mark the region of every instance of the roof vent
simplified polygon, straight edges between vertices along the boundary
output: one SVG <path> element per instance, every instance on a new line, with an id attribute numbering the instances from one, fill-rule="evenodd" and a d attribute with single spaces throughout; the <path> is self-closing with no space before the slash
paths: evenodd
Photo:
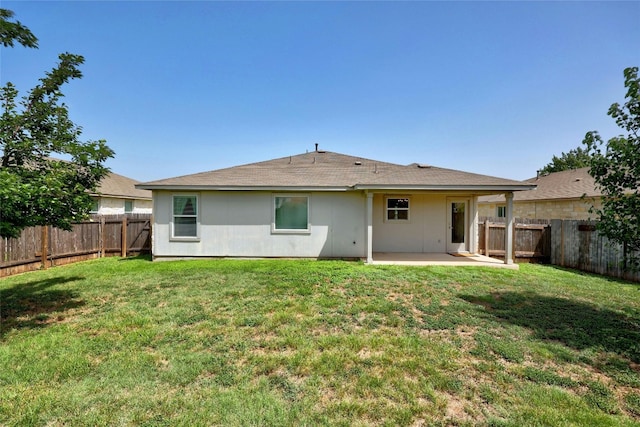
<path id="1" fill-rule="evenodd" d="M 433 166 L 426 164 L 422 164 L 418 163 L 416 164 L 418 168 L 427 169 L 431 168 Z"/>
<path id="2" fill-rule="evenodd" d="M 577 182 L 581 181 L 581 178 L 576 178 L 575 181 Z"/>
<path id="3" fill-rule="evenodd" d="M 355 161 L 355 163 L 353 164 L 358 165 L 362 165 L 362 162 L 360 161 Z"/>

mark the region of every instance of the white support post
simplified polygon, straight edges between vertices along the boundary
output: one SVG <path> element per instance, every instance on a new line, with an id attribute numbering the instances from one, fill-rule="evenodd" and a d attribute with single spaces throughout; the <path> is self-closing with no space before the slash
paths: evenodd
<path id="1" fill-rule="evenodd" d="M 469 252 L 475 254 L 479 253 L 478 236 L 478 213 L 477 196 L 473 196 L 470 200 L 470 207 L 469 211 L 471 212 L 470 225 L 469 223 L 470 232 L 469 243 L 470 241 Z"/>
<path id="2" fill-rule="evenodd" d="M 513 214 L 513 192 L 505 192 L 506 204 L 505 233 L 505 255 L 504 262 L 509 265 L 514 263 L 513 256 L 513 225 L 514 221 Z"/>
<path id="3" fill-rule="evenodd" d="M 373 193 L 368 193 L 367 191 L 366 195 L 367 199 L 366 204 L 366 244 L 367 258 L 366 262 L 370 265 L 373 261 L 373 257 L 372 255 L 373 251 L 372 247 L 373 233 Z"/>

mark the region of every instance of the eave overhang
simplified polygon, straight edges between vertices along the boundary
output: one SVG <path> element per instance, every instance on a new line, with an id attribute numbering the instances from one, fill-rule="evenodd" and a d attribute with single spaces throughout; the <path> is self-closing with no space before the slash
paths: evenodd
<path id="1" fill-rule="evenodd" d="M 114 198 L 132 200 L 140 200 L 151 201 L 153 197 L 134 196 L 128 195 L 124 195 L 105 193 L 91 193 L 89 194 L 93 197 L 101 197 Z"/>
<path id="2" fill-rule="evenodd" d="M 142 185 L 136 185 L 136 188 L 148 190 L 183 191 L 287 191 L 306 192 L 315 191 L 342 192 L 358 190 L 365 191 L 456 191 L 475 192 L 487 194 L 501 193 L 515 191 L 524 191 L 536 189 L 536 185 L 384 185 L 358 184 L 351 186 L 235 186 L 225 185 L 221 186 L 211 185 L 182 185 L 144 184 Z"/>
<path id="3" fill-rule="evenodd" d="M 375 185 L 359 184 L 352 187 L 357 190 L 380 191 L 455 191 L 478 192 L 482 192 L 488 194 L 502 193 L 507 192 L 532 190 L 536 188 L 536 185 Z"/>
<path id="4" fill-rule="evenodd" d="M 136 186 L 136 188 L 155 191 L 161 190 L 168 191 L 266 191 L 301 192 L 318 191 L 343 192 L 353 190 L 353 187 L 339 187 L 303 186 L 229 186 L 193 185 L 144 185 L 140 186 Z"/>
<path id="5" fill-rule="evenodd" d="M 542 198 L 534 199 L 536 198 L 520 199 L 514 199 L 514 203 L 526 203 L 549 202 L 565 202 L 586 201 L 584 202 L 605 198 L 601 195 L 585 195 L 583 196 L 569 197 L 547 198 Z M 478 201 L 482 204 L 487 204 L 504 203 L 506 199 L 502 198 L 489 201 Z"/>

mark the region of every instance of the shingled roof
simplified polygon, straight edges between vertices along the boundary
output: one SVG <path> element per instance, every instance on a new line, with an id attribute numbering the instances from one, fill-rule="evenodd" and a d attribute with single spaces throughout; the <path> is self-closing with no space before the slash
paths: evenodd
<path id="1" fill-rule="evenodd" d="M 313 151 L 307 153 L 222 169 L 138 184 L 137 188 L 152 190 L 156 189 L 193 190 L 248 190 L 271 189 L 290 190 L 315 189 L 332 190 L 369 189 L 462 190 L 493 191 L 507 191 L 526 190 L 534 188 L 534 184 L 417 164 L 401 165 L 326 151 Z"/>
<path id="2" fill-rule="evenodd" d="M 599 197 L 603 194 L 598 190 L 594 179 L 588 174 L 589 168 L 587 167 L 582 168 L 552 173 L 542 176 L 529 179 L 523 182 L 536 184 L 537 188 L 534 190 L 518 192 L 514 194 L 514 201 L 529 201 L 578 199 L 584 195 L 587 197 Z M 478 202 L 485 203 L 496 203 L 505 202 L 504 195 L 481 196 Z"/>
<path id="3" fill-rule="evenodd" d="M 131 199 L 144 199 L 151 200 L 152 196 L 150 191 L 137 188 L 136 187 L 140 182 L 124 176 L 111 172 L 101 181 L 96 195 L 99 196 L 113 197 Z"/>

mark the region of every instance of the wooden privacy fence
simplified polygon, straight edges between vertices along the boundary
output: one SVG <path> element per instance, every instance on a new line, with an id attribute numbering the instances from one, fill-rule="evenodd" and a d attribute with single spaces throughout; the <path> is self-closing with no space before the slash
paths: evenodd
<path id="1" fill-rule="evenodd" d="M 149 253 L 151 249 L 151 214 L 131 214 L 124 216 L 95 216 L 90 220 L 74 224 L 71 232 L 48 226 L 44 227 L 38 226 L 25 229 L 19 238 L 12 239 L 6 238 L 0 239 L 0 277 L 47 267 L 54 265 L 60 265 L 94 258 L 117 255 L 125 257 L 132 254 Z"/>
<path id="2" fill-rule="evenodd" d="M 514 219 L 514 242 L 513 246 L 514 250 L 513 257 L 516 262 L 549 262 L 551 254 L 551 243 L 550 220 L 524 219 Z M 489 218 L 481 217 L 478 224 L 479 242 L 479 253 L 493 257 L 504 258 L 505 254 L 505 218 Z"/>
<path id="3" fill-rule="evenodd" d="M 151 252 L 151 229 L 152 217 L 148 214 L 129 215 L 125 216 L 95 216 L 91 220 L 74 224 L 72 232 L 49 227 L 32 227 L 24 230 L 18 239 L 0 238 L 0 277 L 47 267 L 112 255 L 124 256 Z M 625 271 L 624 258 L 625 249 L 622 245 L 610 242 L 606 237 L 600 235 L 592 221 L 515 219 L 514 224 L 514 259 L 519 262 L 549 262 L 556 265 L 640 282 L 640 271 Z M 505 224 L 503 218 L 481 218 L 478 224 L 479 252 L 489 256 L 503 258 L 505 254 L 504 243 Z"/>
<path id="4" fill-rule="evenodd" d="M 514 224 L 514 259 L 518 262 L 545 262 L 564 267 L 640 282 L 640 271 L 629 271 L 625 269 L 624 260 L 625 249 L 623 245 L 612 242 L 598 232 L 595 221 L 515 219 Z M 478 224 L 479 238 L 479 253 L 503 259 L 505 254 L 504 243 L 505 223 L 503 218 L 489 218 L 481 217 Z"/>
<path id="5" fill-rule="evenodd" d="M 590 221 L 566 220 L 551 220 L 552 241 L 551 250 L 551 263 L 556 265 L 629 280 L 640 281 L 640 271 L 625 271 L 624 264 L 625 249 L 623 245 L 609 241 L 596 230 L 596 222 Z"/>

